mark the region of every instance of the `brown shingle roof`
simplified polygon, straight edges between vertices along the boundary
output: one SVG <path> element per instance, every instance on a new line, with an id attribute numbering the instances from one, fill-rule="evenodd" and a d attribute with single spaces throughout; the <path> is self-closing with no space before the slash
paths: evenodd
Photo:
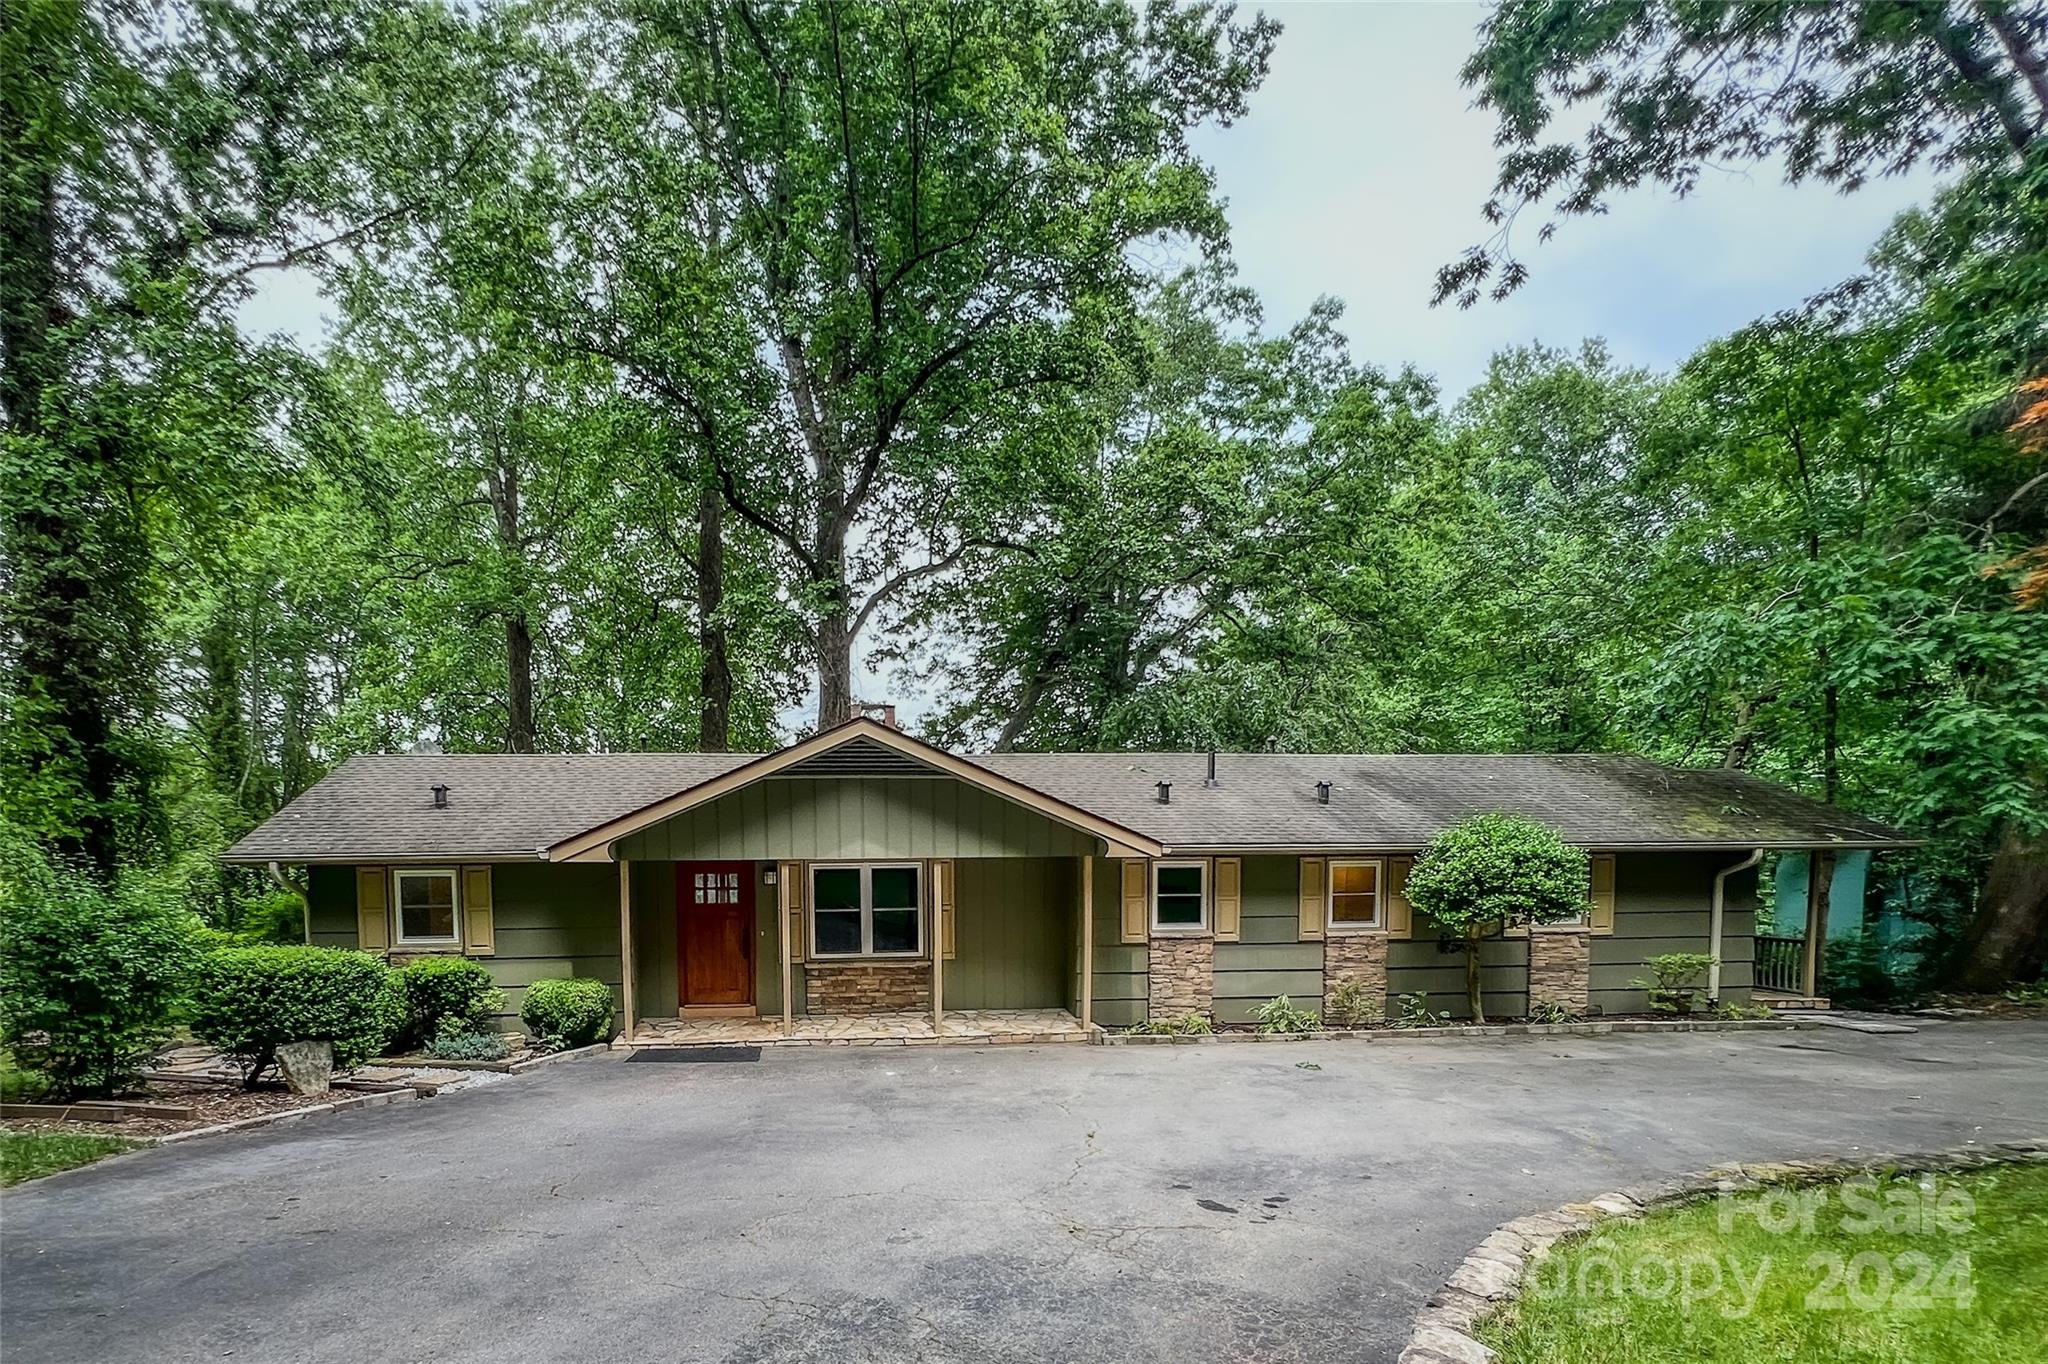
<path id="1" fill-rule="evenodd" d="M 1781 847 L 1909 843 L 1899 831 L 1736 772 L 1668 768 L 1639 758 L 1605 755 L 1355 755 L 1221 754 L 1218 788 L 1202 787 L 1206 756 L 1195 752 L 962 755 L 996 773 L 1174 847 L 1226 849 L 1415 848 L 1466 813 L 1502 809 L 1547 822 L 1583 846 Z M 384 755 L 353 758 L 227 851 L 230 861 L 422 861 L 537 857 L 542 849 L 722 774 L 759 755 L 603 754 L 595 755 Z M 448 808 L 432 808 L 430 786 L 450 787 Z M 1330 805 L 1316 803 L 1314 782 L 1335 784 Z M 1156 802 L 1158 780 L 1173 782 L 1171 805 Z"/>
<path id="2" fill-rule="evenodd" d="M 759 755 L 622 753 L 561 755 L 492 754 L 484 755 L 400 754 L 353 757 L 227 850 L 228 861 L 427 861 L 466 858 L 535 858 L 544 847 L 710 779 Z M 449 786 L 447 809 L 433 809 L 430 787 L 437 783 Z"/>
<path id="3" fill-rule="evenodd" d="M 1656 846 L 1747 847 L 1909 842 L 1899 831 L 1735 771 L 1670 768 L 1645 759 L 1614 755 L 1507 755 L 1219 754 L 1217 788 L 1203 787 L 1207 756 L 1199 753 L 976 754 L 969 759 L 1179 848 L 1419 848 L 1442 829 L 1473 812 L 1502 810 L 1541 820 L 1580 845 L 1600 847 Z M 1315 782 L 1333 782 L 1330 805 L 1317 803 Z M 1171 781 L 1171 804 L 1157 803 L 1155 782 Z"/>

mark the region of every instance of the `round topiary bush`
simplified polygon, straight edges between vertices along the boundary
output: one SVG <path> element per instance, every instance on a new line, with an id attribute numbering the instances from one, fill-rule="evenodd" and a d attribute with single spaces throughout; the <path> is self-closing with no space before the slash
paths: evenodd
<path id="1" fill-rule="evenodd" d="M 1512 924 L 1544 924 L 1568 920 L 1588 912 L 1590 896 L 1590 863 L 1587 853 L 1566 843 L 1558 832 L 1536 821 L 1506 813 L 1485 813 L 1467 817 L 1436 836 L 1414 865 L 1404 890 L 1414 909 L 1466 940 L 1467 994 L 1472 1021 L 1483 1023 L 1480 941 Z"/>
<path id="2" fill-rule="evenodd" d="M 405 1003 L 405 1025 L 401 1039 L 406 1046 L 419 1046 L 445 1033 L 456 1035 L 483 1033 L 492 1018 L 503 1010 L 504 996 L 495 986 L 487 968 L 466 957 L 439 955 L 420 958 L 398 972 Z"/>
<path id="3" fill-rule="evenodd" d="M 592 1044 L 605 1038 L 614 1012 L 611 988 L 600 980 L 584 979 L 546 979 L 534 982 L 527 990 L 519 1015 L 531 1035 L 563 1049 Z"/>
<path id="4" fill-rule="evenodd" d="M 402 1025 L 405 1015 L 404 996 L 397 974 L 374 956 L 344 949 L 302 946 L 257 946 L 220 948 L 207 954 L 195 980 L 192 1023 L 194 1035 L 236 1057 L 250 1086 L 273 1064 L 277 1046 L 297 1041 L 326 1040 L 333 1045 L 336 1066 L 353 1067 L 379 1053 Z"/>

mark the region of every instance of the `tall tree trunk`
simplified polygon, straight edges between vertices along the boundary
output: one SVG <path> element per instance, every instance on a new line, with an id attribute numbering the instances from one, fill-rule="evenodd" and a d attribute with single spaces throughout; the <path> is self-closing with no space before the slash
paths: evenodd
<path id="1" fill-rule="evenodd" d="M 530 753 L 535 750 L 533 639 L 523 591 L 525 573 L 520 574 L 521 599 L 510 605 L 504 616 L 506 675 L 506 752 Z M 489 476 L 489 487 L 496 523 L 496 534 L 500 551 L 524 566 L 525 550 L 522 527 L 521 478 L 516 458 L 502 451 Z"/>
<path id="2" fill-rule="evenodd" d="M 2048 119 L 2048 63 L 2034 46 L 2021 23 L 2015 21 L 2007 6 L 1999 0 L 1987 4 L 1980 1 L 1978 8 L 1990 27 L 1997 36 L 2033 94 L 2040 112 L 2037 124 Z"/>
<path id="3" fill-rule="evenodd" d="M 699 642 L 701 656 L 699 750 L 722 753 L 730 750 L 730 716 L 733 687 L 729 653 L 729 635 L 723 607 L 724 546 L 722 532 L 723 498 L 714 484 L 707 482 L 700 493 L 698 515 L 697 579 L 698 583 Z"/>
<path id="4" fill-rule="evenodd" d="M 1949 983 L 1966 990 L 1991 992 L 2013 981 L 2038 980 L 2048 965 L 2048 834 L 2025 834 L 2010 824 L 2004 830 L 1989 867 L 1975 916 L 1965 931 Z"/>
<path id="5" fill-rule="evenodd" d="M 533 712 L 533 642 L 527 614 L 523 608 L 517 608 L 505 618 L 505 631 L 508 678 L 507 693 L 507 752 L 530 753 L 535 750 L 536 736 Z"/>
<path id="6" fill-rule="evenodd" d="M 1468 1006 L 1473 1024 L 1482 1025 L 1486 1022 L 1483 1007 L 1481 948 L 1483 929 L 1475 927 L 1468 930 L 1466 962 Z"/>
<path id="7" fill-rule="evenodd" d="M 823 730 L 847 721 L 853 713 L 852 677 L 852 610 L 848 583 L 842 499 L 835 494 L 838 474 L 834 468 L 823 485 L 827 490 L 820 516 L 815 555 L 821 577 L 824 596 L 815 633 L 819 683 L 818 730 Z"/>

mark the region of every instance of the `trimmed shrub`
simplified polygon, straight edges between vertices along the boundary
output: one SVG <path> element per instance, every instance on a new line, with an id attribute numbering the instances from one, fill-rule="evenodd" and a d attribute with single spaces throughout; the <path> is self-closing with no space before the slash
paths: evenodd
<path id="1" fill-rule="evenodd" d="M 476 1034 L 485 1031 L 489 1020 L 503 1010 L 504 998 L 484 966 L 466 957 L 438 955 L 420 958 L 398 972 L 405 1003 L 405 1026 L 401 1040 L 405 1046 L 417 1046 L 435 1039 L 446 1030 L 456 1034 Z"/>
<path id="2" fill-rule="evenodd" d="M 404 1021 L 404 996 L 397 974 L 372 955 L 344 949 L 302 946 L 223 947 L 207 954 L 196 979 L 191 1027 L 197 1037 L 233 1055 L 242 1066 L 245 1083 L 251 1087 L 274 1062 L 276 1046 L 297 1041 L 324 1040 L 332 1042 L 337 1067 L 352 1068 L 380 1052 Z"/>
<path id="3" fill-rule="evenodd" d="M 531 1035 L 560 1050 L 587 1045 L 605 1039 L 613 1016 L 613 1001 L 610 987 L 597 979 L 581 978 L 577 979 L 545 979 L 534 982 L 527 991 L 519 1015 Z"/>
<path id="4" fill-rule="evenodd" d="M 154 1047 L 168 1034 L 169 1018 L 199 960 L 201 927 L 173 891 L 146 878 L 124 873 L 111 888 L 83 871 L 50 862 L 30 852 L 17 851 L 0 873 L 0 1037 L 18 1064 L 41 1075 L 54 1098 L 105 1097 L 134 1084 Z"/>
<path id="5" fill-rule="evenodd" d="M 1538 822 L 1504 812 L 1469 816 L 1438 834 L 1416 862 L 1404 888 L 1413 908 L 1465 942 L 1468 1005 L 1473 1023 L 1485 1023 L 1481 989 L 1480 941 L 1509 925 L 1557 923 L 1588 913 L 1590 899 L 1590 860 L 1585 852 L 1566 843 L 1556 831 Z"/>

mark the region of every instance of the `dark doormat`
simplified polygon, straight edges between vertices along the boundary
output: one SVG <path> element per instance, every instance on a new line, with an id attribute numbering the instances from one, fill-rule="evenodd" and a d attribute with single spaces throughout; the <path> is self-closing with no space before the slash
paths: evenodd
<path id="1" fill-rule="evenodd" d="M 627 1058 L 628 1062 L 686 1063 L 691 1062 L 754 1062 L 760 1059 L 762 1049 L 758 1046 L 722 1046 L 716 1047 L 663 1048 L 659 1049 L 637 1049 Z"/>

